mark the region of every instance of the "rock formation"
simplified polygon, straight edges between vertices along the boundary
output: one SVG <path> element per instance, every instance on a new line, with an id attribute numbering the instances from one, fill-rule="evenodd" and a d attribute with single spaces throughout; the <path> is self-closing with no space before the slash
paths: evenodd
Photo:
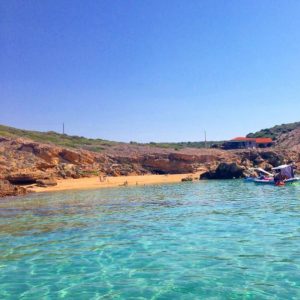
<path id="1" fill-rule="evenodd" d="M 244 177 L 244 174 L 245 168 L 238 165 L 238 164 L 234 162 L 232 163 L 220 163 L 217 168 L 213 171 L 209 171 L 205 173 L 203 173 L 200 177 L 200 179 L 233 179 L 240 178 Z"/>
<path id="2" fill-rule="evenodd" d="M 18 186 L 15 186 L 11 184 L 8 180 L 0 180 L 0 197 L 9 196 L 23 195 L 26 194 L 27 191 L 26 188 Z"/>
<path id="3" fill-rule="evenodd" d="M 117 144 L 99 153 L 80 149 L 72 149 L 54 145 L 35 142 L 29 139 L 0 137 L 0 165 L 1 195 L 24 193 L 22 185 L 35 184 L 42 186 L 56 185 L 56 179 L 63 178 L 78 178 L 99 175 L 114 176 L 127 175 L 193 173 L 197 172 L 206 173 L 200 178 L 238 178 L 243 176 L 246 169 L 255 166 L 269 170 L 274 166 L 293 160 L 299 164 L 300 158 L 299 151 L 294 149 L 282 149 L 281 147 L 255 150 L 232 150 L 228 151 L 217 149 L 198 149 L 188 148 L 180 150 L 159 148 L 146 145 Z"/>

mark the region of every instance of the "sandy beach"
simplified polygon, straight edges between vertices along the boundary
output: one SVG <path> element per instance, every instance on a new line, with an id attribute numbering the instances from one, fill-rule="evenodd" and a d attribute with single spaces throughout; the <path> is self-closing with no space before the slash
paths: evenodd
<path id="1" fill-rule="evenodd" d="M 183 174 L 161 175 L 148 175 L 130 176 L 110 177 L 102 178 L 102 182 L 99 177 L 94 177 L 74 179 L 63 179 L 58 181 L 56 186 L 44 187 L 34 187 L 30 188 L 31 191 L 36 192 L 49 192 L 70 190 L 74 190 L 95 189 L 112 187 L 127 186 L 134 186 L 154 184 L 171 183 L 181 182 L 182 179 L 191 176 L 194 180 L 199 178 L 199 174 Z"/>

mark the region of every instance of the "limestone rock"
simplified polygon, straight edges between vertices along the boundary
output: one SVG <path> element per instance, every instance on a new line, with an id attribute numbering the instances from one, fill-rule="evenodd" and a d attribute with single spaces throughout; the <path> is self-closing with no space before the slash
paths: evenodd
<path id="1" fill-rule="evenodd" d="M 62 158 L 69 163 L 74 164 L 92 164 L 94 161 L 95 160 L 93 156 L 86 151 L 75 151 L 67 149 L 63 149 L 59 154 L 61 158 Z"/>
<path id="2" fill-rule="evenodd" d="M 5 178 L 11 183 L 14 184 L 29 184 L 36 183 L 37 180 L 47 178 L 48 176 L 46 173 L 37 171 L 21 171 L 13 173 L 12 173 Z"/>
<path id="3" fill-rule="evenodd" d="M 183 178 L 180 180 L 183 182 L 192 182 L 193 181 L 193 177 L 192 176 L 188 176 Z"/>
<path id="4" fill-rule="evenodd" d="M 244 177 L 244 168 L 240 166 L 235 163 L 221 163 L 214 172 L 207 172 L 201 175 L 200 179 L 227 179 L 240 178 Z"/>
<path id="5" fill-rule="evenodd" d="M 280 154 L 279 154 L 274 151 L 264 151 L 266 152 L 261 152 L 260 155 L 263 161 L 266 161 L 273 166 L 277 166 L 283 164 L 284 162 L 284 157 Z"/>
<path id="6" fill-rule="evenodd" d="M 74 178 L 74 179 L 82 177 L 83 173 L 81 171 L 80 167 L 73 164 L 64 163 L 59 165 L 58 174 L 60 177 L 65 178 Z"/>
<path id="7" fill-rule="evenodd" d="M 36 181 L 37 186 L 43 187 L 52 186 L 56 186 L 57 184 L 57 183 L 56 179 L 52 178 L 48 178 L 50 179 L 40 179 Z"/>
<path id="8" fill-rule="evenodd" d="M 0 197 L 9 196 L 23 195 L 26 194 L 27 191 L 26 190 L 24 187 L 20 187 L 12 185 L 8 180 L 0 180 Z"/>
<path id="9" fill-rule="evenodd" d="M 59 152 L 59 148 L 54 146 L 47 145 L 31 142 L 23 142 L 19 148 L 18 149 L 19 151 L 28 152 L 33 154 L 37 157 L 42 159 L 49 164 L 53 165 L 57 165 L 59 162 L 59 155 L 58 157 Z"/>

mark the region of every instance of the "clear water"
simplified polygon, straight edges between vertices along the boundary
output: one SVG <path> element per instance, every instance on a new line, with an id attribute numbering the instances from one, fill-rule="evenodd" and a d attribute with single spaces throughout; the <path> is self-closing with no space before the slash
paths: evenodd
<path id="1" fill-rule="evenodd" d="M 0 200 L 0 299 L 300 299 L 300 186 L 277 187 L 271 186 L 257 186 L 237 180 L 233 181 L 212 181 L 192 183 L 85 191 L 30 195 L 22 198 L 11 198 Z"/>

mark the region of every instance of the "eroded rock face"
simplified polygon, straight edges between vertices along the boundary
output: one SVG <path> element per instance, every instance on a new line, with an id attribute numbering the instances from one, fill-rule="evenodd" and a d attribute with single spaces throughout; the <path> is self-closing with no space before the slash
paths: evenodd
<path id="1" fill-rule="evenodd" d="M 95 158 L 90 154 L 86 151 L 74 151 L 67 149 L 63 149 L 59 154 L 63 159 L 69 163 L 74 164 L 92 164 L 95 160 Z"/>
<path id="2" fill-rule="evenodd" d="M 42 159 L 45 163 L 52 165 L 57 165 L 59 162 L 59 151 L 60 151 L 58 147 L 31 142 L 23 142 L 19 148 L 17 149 L 20 151 L 31 153 L 37 157 Z"/>
<path id="3" fill-rule="evenodd" d="M 38 171 L 23 171 L 19 172 L 16 172 L 9 175 L 5 178 L 12 184 L 19 185 L 31 184 L 36 183 L 37 180 L 42 179 L 48 178 L 49 176 L 45 173 Z"/>
<path id="4" fill-rule="evenodd" d="M 163 174 L 171 174 L 186 173 L 190 173 L 195 171 L 196 169 L 194 165 L 190 163 L 187 163 L 183 161 L 171 160 L 167 158 L 152 158 L 148 157 L 143 161 L 142 165 L 146 168 L 152 173 Z"/>

